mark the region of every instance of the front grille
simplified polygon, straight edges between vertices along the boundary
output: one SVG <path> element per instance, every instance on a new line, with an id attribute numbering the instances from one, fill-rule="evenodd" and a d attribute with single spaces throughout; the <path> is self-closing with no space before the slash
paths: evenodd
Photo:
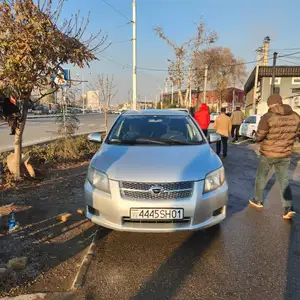
<path id="1" fill-rule="evenodd" d="M 190 181 L 188 182 L 162 183 L 148 183 L 126 182 L 120 182 L 120 188 L 122 198 L 135 199 L 160 199 L 164 200 L 171 199 L 179 199 L 191 197 L 193 192 L 194 183 Z"/>

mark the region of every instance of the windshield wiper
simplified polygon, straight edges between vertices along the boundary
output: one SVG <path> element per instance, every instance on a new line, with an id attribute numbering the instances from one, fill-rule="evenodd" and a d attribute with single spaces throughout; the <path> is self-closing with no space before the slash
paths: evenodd
<path id="1" fill-rule="evenodd" d="M 124 140 L 116 139 L 112 139 L 108 141 L 109 144 L 113 144 L 126 145 L 136 145 L 136 141 L 134 140 Z"/>
<path id="2" fill-rule="evenodd" d="M 136 142 L 141 143 L 150 143 L 164 145 L 170 145 L 167 142 L 160 139 L 148 138 L 140 138 L 136 139 Z"/>
<path id="3" fill-rule="evenodd" d="M 201 141 L 195 142 L 180 140 L 175 139 L 161 138 L 163 139 L 159 139 L 169 144 L 187 145 L 199 145 L 203 143 Z"/>
<path id="4" fill-rule="evenodd" d="M 135 141 L 140 142 L 148 142 L 165 145 L 170 145 L 174 144 L 181 145 L 198 145 L 202 143 L 203 142 L 196 142 L 184 141 L 175 139 L 161 138 L 157 139 L 153 138 L 140 138 Z"/>

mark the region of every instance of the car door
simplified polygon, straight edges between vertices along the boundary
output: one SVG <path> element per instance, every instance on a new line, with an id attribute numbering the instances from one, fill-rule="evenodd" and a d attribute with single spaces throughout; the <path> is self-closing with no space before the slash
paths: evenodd
<path id="1" fill-rule="evenodd" d="M 248 136 L 247 134 L 248 130 L 249 120 L 251 117 L 248 117 L 248 119 L 247 117 L 241 125 L 240 130 L 240 135 L 243 136 Z"/>
<path id="2" fill-rule="evenodd" d="M 249 122 L 247 128 L 247 136 L 251 138 L 252 137 L 254 132 L 256 132 L 256 116 L 253 116 L 249 117 Z"/>

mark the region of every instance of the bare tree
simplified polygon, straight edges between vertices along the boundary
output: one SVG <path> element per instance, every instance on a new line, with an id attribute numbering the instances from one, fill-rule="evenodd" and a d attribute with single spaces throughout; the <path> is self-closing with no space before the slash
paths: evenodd
<path id="1" fill-rule="evenodd" d="M 199 50 L 202 46 L 207 44 L 214 43 L 217 39 L 217 34 L 213 31 L 211 32 L 207 30 L 204 23 L 201 20 L 197 27 L 197 33 L 195 37 L 190 38 L 182 44 L 178 45 L 175 43 L 165 35 L 161 27 L 155 27 L 154 30 L 158 36 L 162 39 L 167 42 L 167 44 L 173 48 L 175 58 L 174 60 L 168 59 L 169 65 L 168 70 L 170 79 L 177 88 L 181 106 L 186 105 L 187 95 L 185 101 L 184 101 L 182 93 L 182 86 L 187 75 L 187 94 L 190 87 L 191 89 L 191 77 L 188 73 L 187 67 L 189 70 L 191 67 L 191 54 Z"/>
<path id="2" fill-rule="evenodd" d="M 108 129 L 107 115 L 111 102 L 116 95 L 118 91 L 114 89 L 116 88 L 116 86 L 114 82 L 114 76 L 108 77 L 110 76 L 102 74 L 97 76 L 91 86 L 91 87 L 96 93 L 99 92 L 99 101 L 102 105 L 104 113 L 105 123 L 105 133 L 107 133 Z"/>
<path id="3" fill-rule="evenodd" d="M 221 47 L 212 47 L 194 53 L 193 58 L 193 63 L 195 67 L 193 73 L 193 77 L 198 86 L 202 86 L 203 80 L 203 69 L 206 63 L 208 66 L 208 75 L 207 79 L 211 88 L 215 89 L 218 99 L 220 109 L 223 101 L 227 99 L 227 91 L 228 87 L 242 84 L 246 77 L 246 68 L 243 60 L 235 57 L 232 53 L 230 49 Z"/>
<path id="4" fill-rule="evenodd" d="M 0 4 L 0 88 L 8 97 L 12 96 L 20 102 L 21 106 L 21 116 L 18 121 L 15 140 L 16 177 L 20 177 L 21 158 L 22 150 L 22 138 L 26 122 L 29 100 L 33 90 L 41 90 L 41 98 L 56 91 L 57 87 L 53 84 L 52 79 L 65 64 L 71 64 L 76 65 L 82 68 L 97 59 L 96 55 L 105 48 L 106 36 L 101 37 L 101 31 L 93 35 L 88 36 L 87 31 L 89 23 L 89 18 L 80 18 L 79 13 L 62 22 L 61 23 L 60 17 L 65 0 L 58 0 L 57 6 L 54 6 L 52 0 L 2 0 Z M 45 93 L 45 88 L 52 85 L 52 90 Z"/>

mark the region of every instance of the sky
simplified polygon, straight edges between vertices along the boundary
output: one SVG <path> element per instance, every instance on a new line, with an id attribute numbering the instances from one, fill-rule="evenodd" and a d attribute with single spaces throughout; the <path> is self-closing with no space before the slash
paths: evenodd
<path id="1" fill-rule="evenodd" d="M 271 36 L 270 49 L 272 54 L 275 50 L 280 54 L 294 53 L 293 48 L 300 48 L 299 29 L 299 22 L 300 0 L 292 0 L 281 1 L 275 0 L 154 0 L 136 0 L 137 4 L 137 66 L 141 68 L 168 69 L 167 58 L 174 58 L 172 48 L 154 34 L 153 27 L 160 26 L 171 40 L 179 44 L 194 36 L 196 32 L 196 25 L 200 20 L 204 21 L 208 29 L 216 31 L 219 37 L 216 45 L 230 48 L 234 55 L 242 58 L 246 61 L 252 61 L 256 59 L 256 49 L 261 45 L 265 36 Z M 79 74 L 84 80 L 84 91 L 91 90 L 92 83 L 97 75 L 102 73 L 114 76 L 118 92 L 113 103 L 122 103 L 127 101 L 132 83 L 132 28 L 130 21 L 132 17 L 132 0 L 66 0 L 62 14 L 62 18 L 68 18 L 79 10 L 82 17 L 90 14 L 90 22 L 87 33 L 95 33 L 102 29 L 102 34 L 108 36 L 106 45 L 111 42 L 111 46 L 98 55 L 99 61 L 92 62 L 89 68 L 80 69 L 71 67 L 71 77 L 75 79 Z M 166 71 L 161 72 L 155 71 L 137 70 L 137 94 L 139 99 L 155 100 L 155 97 L 163 87 L 165 79 L 168 75 Z M 278 60 L 278 64 L 300 64 L 300 56 Z M 250 64 L 246 66 L 249 72 L 254 68 L 254 64 Z"/>

